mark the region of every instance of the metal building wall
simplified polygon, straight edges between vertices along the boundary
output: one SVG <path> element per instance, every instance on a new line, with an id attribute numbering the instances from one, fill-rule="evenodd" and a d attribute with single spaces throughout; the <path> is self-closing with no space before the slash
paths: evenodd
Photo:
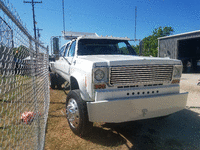
<path id="1" fill-rule="evenodd" d="M 178 55 L 178 42 L 179 40 L 190 39 L 200 37 L 200 31 L 195 31 L 191 32 L 175 35 L 164 37 L 158 38 L 158 44 L 159 48 L 158 53 L 158 57 L 169 57 L 173 59 L 177 59 Z"/>
<path id="2" fill-rule="evenodd" d="M 167 38 L 165 39 L 160 39 L 159 42 L 159 52 L 158 56 L 161 57 L 169 57 L 173 59 L 175 59 L 177 55 L 177 38 Z"/>

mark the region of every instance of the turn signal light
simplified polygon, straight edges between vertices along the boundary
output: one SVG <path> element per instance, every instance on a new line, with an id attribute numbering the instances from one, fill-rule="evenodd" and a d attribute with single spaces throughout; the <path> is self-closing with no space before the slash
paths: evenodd
<path id="1" fill-rule="evenodd" d="M 176 80 L 172 80 L 172 84 L 179 84 L 180 83 L 180 79 L 174 79 Z"/>
<path id="2" fill-rule="evenodd" d="M 94 88 L 95 89 L 105 89 L 106 88 L 106 84 L 100 84 L 96 85 L 95 83 Z"/>

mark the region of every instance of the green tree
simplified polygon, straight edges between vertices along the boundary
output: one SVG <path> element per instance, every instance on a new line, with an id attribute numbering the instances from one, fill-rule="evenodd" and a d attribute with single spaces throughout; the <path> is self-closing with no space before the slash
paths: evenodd
<path id="1" fill-rule="evenodd" d="M 165 36 L 167 36 L 171 35 L 174 31 L 172 27 L 160 27 L 155 29 L 154 29 L 152 33 L 152 35 L 150 35 L 147 37 L 146 37 L 142 40 L 143 44 L 142 49 L 142 55 L 147 56 L 151 56 L 149 55 L 156 57 L 158 52 L 158 40 L 157 38 Z"/>
<path id="2" fill-rule="evenodd" d="M 22 59 L 23 59 L 29 56 L 29 50 L 26 46 L 22 45 L 18 46 L 20 47 L 14 48 L 13 49 L 13 53 L 15 58 Z"/>
<path id="3" fill-rule="evenodd" d="M 140 49 L 139 45 L 132 45 L 133 48 L 138 55 L 139 55 L 139 49 Z"/>

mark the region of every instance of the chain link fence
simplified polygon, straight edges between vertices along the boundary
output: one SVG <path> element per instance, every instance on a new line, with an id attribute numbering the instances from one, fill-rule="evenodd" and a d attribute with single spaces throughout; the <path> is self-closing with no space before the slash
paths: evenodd
<path id="1" fill-rule="evenodd" d="M 6 0 L 0 0 L 0 149 L 44 149 L 45 134 L 49 105 L 49 95 L 48 60 L 48 49 L 43 46 L 31 36 L 20 20 L 19 16 L 10 3 Z"/>

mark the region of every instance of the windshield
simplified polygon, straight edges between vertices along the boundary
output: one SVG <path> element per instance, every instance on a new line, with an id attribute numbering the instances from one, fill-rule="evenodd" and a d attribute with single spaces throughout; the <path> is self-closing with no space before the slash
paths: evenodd
<path id="1" fill-rule="evenodd" d="M 79 39 L 78 50 L 78 55 L 117 55 L 115 54 L 124 55 L 137 55 L 133 48 L 132 47 L 128 42 L 128 41 L 117 40 L 99 39 L 81 39 L 80 41 Z"/>

